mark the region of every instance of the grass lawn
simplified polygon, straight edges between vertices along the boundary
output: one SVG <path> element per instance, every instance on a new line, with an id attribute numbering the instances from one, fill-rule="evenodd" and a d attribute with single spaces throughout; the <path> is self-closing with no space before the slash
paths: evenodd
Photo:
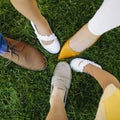
<path id="1" fill-rule="evenodd" d="M 0 57 L 0 120 L 44 120 L 49 110 L 49 103 L 50 83 L 52 74 L 55 66 L 58 62 L 57 55 L 52 55 L 43 49 L 36 38 L 32 28 L 28 20 L 15 10 L 8 0 L 0 0 L 0 32 L 5 36 L 12 38 L 21 40 L 26 42 L 30 44 L 44 53 L 47 58 L 49 63 L 46 70 L 39 72 L 31 71 L 20 67 L 13 63 L 6 67 L 5 66 L 6 59 Z M 42 13 L 48 21 L 52 29 L 58 37 L 62 46 L 66 40 L 74 34 L 83 25 L 92 17 L 101 4 L 103 0 L 42 0 L 37 0 L 40 9 Z M 86 74 L 82 74 L 72 71 L 73 74 L 71 87 L 67 101 L 66 108 L 68 115 L 69 120 L 93 120 L 95 116 L 100 97 L 102 93 L 102 90 L 99 85 L 95 80 L 95 79 L 90 76 Z M 94 61 L 102 65 L 103 68 L 113 74 L 120 80 L 120 73 L 119 75 L 120 67 L 120 28 L 116 28 L 116 29 L 104 34 L 96 44 L 82 53 L 79 57 L 83 57 Z M 71 59 L 66 59 L 67 62 L 70 62 Z"/>

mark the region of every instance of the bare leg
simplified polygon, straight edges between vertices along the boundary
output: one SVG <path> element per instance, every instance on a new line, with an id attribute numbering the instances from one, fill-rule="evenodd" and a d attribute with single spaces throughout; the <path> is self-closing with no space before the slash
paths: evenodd
<path id="1" fill-rule="evenodd" d="M 68 91 L 70 87 L 72 75 L 71 74 L 71 70 L 69 64 L 65 62 L 61 62 L 57 64 L 55 69 L 53 75 L 51 82 L 51 89 L 50 104 L 50 110 L 46 119 L 47 120 L 68 120 L 67 115 L 65 109 L 65 105 L 67 97 Z"/>
<path id="2" fill-rule="evenodd" d="M 120 2 L 120 0 L 104 0 L 103 4 L 102 4 L 93 17 L 88 23 L 89 24 L 84 25 L 71 39 L 70 42 L 70 47 L 75 51 L 80 52 L 93 45 L 93 43 L 95 43 L 100 36 L 106 32 L 115 28 L 119 26 L 120 26 L 120 14 L 119 16 L 118 11 L 120 11 L 120 6 L 119 8 Z"/>
<path id="3" fill-rule="evenodd" d="M 113 75 L 106 71 L 101 68 L 101 66 L 92 61 L 81 58 L 76 58 L 74 59 L 70 62 L 70 64 L 71 68 L 78 72 L 84 72 L 89 74 L 96 79 L 103 89 L 105 89 L 107 85 L 108 86 L 110 84 L 112 84 L 116 86 L 118 88 L 120 88 L 120 84 L 118 80 Z"/>
<path id="4" fill-rule="evenodd" d="M 85 72 L 89 74 L 95 78 L 101 86 L 103 89 L 104 90 L 109 84 L 113 84 L 118 88 L 120 88 L 120 84 L 118 80 L 116 79 L 118 78 L 116 78 L 111 74 L 106 71 L 99 68 L 91 64 L 89 64 L 85 66 L 84 71 Z"/>
<path id="5" fill-rule="evenodd" d="M 107 107 L 107 111 L 109 110 L 109 112 L 104 112 L 106 111 L 105 105 L 104 103 L 106 98 L 108 98 L 115 93 L 116 90 L 120 88 L 120 84 L 118 80 L 111 74 L 104 70 L 102 70 L 101 66 L 92 61 L 80 58 L 76 58 L 72 60 L 70 64 L 72 69 L 73 69 L 78 72 L 84 72 L 89 74 L 96 79 L 102 88 L 103 88 L 104 92 L 104 93 L 100 102 L 98 110 L 96 117 L 96 119 L 94 120 L 106 120 L 106 115 L 110 113 L 110 114 L 114 112 L 115 114 L 112 115 L 116 116 L 116 113 L 120 113 L 118 112 L 114 111 L 119 105 L 120 104 L 119 100 L 120 96 L 118 92 L 116 99 L 115 96 L 113 98 L 115 99 L 109 99 L 110 101 L 112 100 L 114 104 L 112 106 L 112 102 L 110 102 L 108 100 Z M 118 104 L 117 104 L 114 102 L 118 102 Z M 111 112 L 111 108 L 113 108 L 112 110 Z M 115 117 L 114 117 L 115 119 L 114 120 L 117 118 Z M 120 110 L 116 109 L 119 111 L 120 111 Z M 111 118 L 110 116 L 109 118 Z"/>
<path id="6" fill-rule="evenodd" d="M 95 43 L 100 36 L 101 35 L 95 35 L 90 32 L 88 28 L 88 24 L 84 25 L 71 39 L 69 45 L 74 51 L 79 52 L 83 51 L 87 48 L 88 48 Z"/>
<path id="7" fill-rule="evenodd" d="M 51 35 L 52 33 L 52 32 L 47 21 L 46 20 L 41 14 L 39 10 L 37 5 L 36 0 L 10 0 L 14 7 L 27 18 L 31 21 L 33 21 L 33 22 L 37 28 L 39 33 L 42 35 Z M 53 41 L 46 42 L 44 40 L 44 44 L 49 44 Z"/>
<path id="8" fill-rule="evenodd" d="M 114 28 L 118 27 L 120 24 L 120 14 L 118 14 L 118 11 L 120 11 L 120 6 L 119 8 L 120 2 L 120 0 L 104 0 L 103 4 L 101 6 L 91 20 L 89 20 L 89 22 L 83 26 L 80 30 L 67 40 L 63 46 L 60 53 L 58 57 L 59 61 L 61 59 L 72 57 L 74 56 L 74 57 L 78 55 L 86 49 L 90 47 L 97 41 L 99 37 L 108 31 L 113 29 Z"/>
<path id="9" fill-rule="evenodd" d="M 67 116 L 64 105 L 63 101 L 64 95 L 64 91 L 56 88 L 57 87 L 54 87 L 50 100 L 50 110 L 46 119 L 47 120 L 68 120 L 67 117 Z"/>

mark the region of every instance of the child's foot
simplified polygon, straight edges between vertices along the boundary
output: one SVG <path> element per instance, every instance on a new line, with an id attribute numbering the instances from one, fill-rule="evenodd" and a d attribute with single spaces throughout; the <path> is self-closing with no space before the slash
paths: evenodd
<path id="1" fill-rule="evenodd" d="M 72 60 L 70 64 L 71 68 L 76 71 L 79 72 L 85 72 L 84 69 L 88 64 L 94 65 L 95 66 L 101 69 L 102 69 L 101 66 L 91 61 L 84 59 L 80 58 L 76 58 Z"/>
<path id="2" fill-rule="evenodd" d="M 53 54 L 54 54 L 58 53 L 60 49 L 60 45 L 58 40 L 55 34 L 53 32 L 52 34 L 48 36 L 48 35 L 45 36 L 40 34 L 38 31 L 38 30 L 32 21 L 31 20 L 31 24 L 39 41 L 44 49 L 45 49 L 49 52 Z"/>

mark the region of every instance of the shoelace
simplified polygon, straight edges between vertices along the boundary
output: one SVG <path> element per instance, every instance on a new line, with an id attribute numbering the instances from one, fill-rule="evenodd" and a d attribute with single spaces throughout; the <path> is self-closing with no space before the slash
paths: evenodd
<path id="1" fill-rule="evenodd" d="M 18 56 L 18 60 L 19 59 L 19 55 L 14 51 L 16 51 L 18 50 L 14 48 L 17 43 L 18 45 L 19 41 L 18 41 L 16 42 L 15 43 L 11 45 L 12 44 L 8 44 L 8 51 L 10 54 L 10 58 L 9 59 L 5 64 L 5 66 L 7 66 L 13 61 L 11 59 L 13 55 L 14 54 Z"/>

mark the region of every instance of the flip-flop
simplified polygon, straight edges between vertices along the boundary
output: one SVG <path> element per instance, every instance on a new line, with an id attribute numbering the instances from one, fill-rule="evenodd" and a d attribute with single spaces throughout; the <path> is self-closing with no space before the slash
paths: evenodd
<path id="1" fill-rule="evenodd" d="M 71 73 L 71 69 L 68 63 L 64 62 L 59 62 L 56 66 L 56 68 L 55 68 L 53 76 L 51 82 L 51 93 L 52 95 L 53 88 L 56 87 L 59 89 L 64 90 L 65 91 L 64 100 L 63 101 L 65 106 L 66 102 L 66 101 L 68 93 L 71 83 L 72 74 Z"/>

